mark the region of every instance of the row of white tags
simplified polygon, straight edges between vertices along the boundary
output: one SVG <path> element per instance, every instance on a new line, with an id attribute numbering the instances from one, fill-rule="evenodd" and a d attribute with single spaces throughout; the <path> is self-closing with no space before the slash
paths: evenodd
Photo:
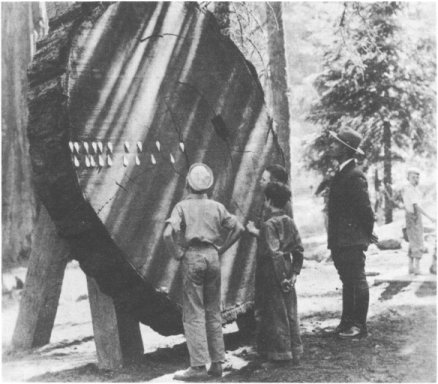
<path id="1" fill-rule="evenodd" d="M 82 160 L 82 165 L 88 168 L 102 168 L 106 166 L 111 167 L 114 162 L 113 160 L 114 148 L 113 144 L 109 142 L 104 145 L 101 141 L 91 142 L 74 142 L 70 141 L 69 146 L 75 168 L 81 168 L 81 158 Z M 124 167 L 128 166 L 130 162 L 130 143 L 126 141 L 123 145 L 124 154 L 122 162 Z M 139 155 L 143 153 L 143 145 L 141 142 L 137 142 L 136 147 L 135 165 L 141 165 L 141 160 Z M 154 154 L 150 154 L 150 161 L 152 165 L 157 165 L 157 160 Z M 159 153 L 161 151 L 161 145 L 158 140 L 154 143 Z M 186 150 L 183 142 L 179 142 L 179 147 L 182 152 Z M 172 164 L 175 164 L 175 157 L 170 153 L 169 159 Z M 106 148 L 106 156 L 103 154 Z"/>
<path id="2" fill-rule="evenodd" d="M 101 168 L 106 166 L 111 167 L 113 164 L 113 159 L 111 155 L 107 155 L 105 160 L 103 155 L 84 155 L 82 164 L 87 168 Z M 72 155 L 74 166 L 77 168 L 81 168 L 81 157 L 77 155 Z M 130 161 L 128 155 L 123 155 L 123 166 L 126 167 L 128 166 Z M 151 164 L 156 166 L 157 162 L 156 158 L 152 153 L 150 156 L 150 160 Z M 141 159 L 137 154 L 135 157 L 135 165 L 141 165 Z M 175 157 L 170 153 L 169 158 L 170 161 L 173 165 L 175 162 Z"/>
<path id="3" fill-rule="evenodd" d="M 78 155 L 81 153 L 85 153 L 87 155 L 100 155 L 104 153 L 104 148 L 106 147 L 107 154 L 113 154 L 114 150 L 113 143 L 109 142 L 105 145 L 100 141 L 90 142 L 76 142 L 70 141 L 69 143 L 70 153 Z M 137 153 L 143 153 L 143 142 L 137 142 L 136 147 Z M 130 153 L 130 149 L 131 147 L 129 142 L 125 141 L 123 147 L 125 153 Z M 160 153 L 161 149 L 161 143 L 157 140 L 155 143 L 156 148 Z M 182 140 L 178 145 L 183 153 L 185 150 L 185 146 Z"/>

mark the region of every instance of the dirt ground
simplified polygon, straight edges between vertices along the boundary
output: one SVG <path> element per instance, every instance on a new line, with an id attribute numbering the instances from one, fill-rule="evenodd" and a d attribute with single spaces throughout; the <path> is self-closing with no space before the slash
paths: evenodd
<path id="1" fill-rule="evenodd" d="M 427 275 L 408 281 L 380 282 L 377 277 L 382 277 L 378 270 L 389 266 L 400 259 L 400 255 L 388 251 L 375 253 L 368 269 L 371 299 L 369 328 L 370 332 L 368 338 L 355 341 L 340 340 L 328 332 L 338 323 L 340 304 L 340 289 L 332 264 L 324 262 L 308 266 L 301 275 L 303 290 L 299 304 L 302 308 L 301 321 L 305 351 L 301 366 L 265 370 L 261 368 L 252 340 L 240 337 L 235 324 L 226 328 L 227 361 L 225 367 L 225 382 L 436 382 L 436 282 Z M 3 355 L 3 381 L 61 382 L 93 382 L 97 381 L 126 382 L 152 381 L 169 382 L 175 372 L 185 368 L 189 362 L 183 336 L 165 337 L 159 336 L 146 327 L 142 329 L 146 352 L 141 360 L 116 372 L 99 370 L 97 366 L 91 329 L 88 325 L 89 318 L 82 323 L 70 318 L 70 323 L 56 324 L 54 331 L 54 342 L 45 347 L 24 354 L 8 353 L 6 348 Z M 322 276 L 326 276 L 323 290 L 320 283 Z M 86 300 L 80 300 L 75 307 L 86 304 Z"/>
<path id="2" fill-rule="evenodd" d="M 243 368 L 228 370 L 224 382 L 436 382 L 436 325 L 435 306 L 426 307 L 401 307 L 396 310 L 388 310 L 370 321 L 371 336 L 366 339 L 353 342 L 341 340 L 320 332 L 304 333 L 303 339 L 306 349 L 301 366 L 295 368 L 289 367 L 267 370 L 261 369 L 253 348 L 247 341 L 240 340 L 236 333 L 228 334 L 226 340 L 228 353 L 248 362 Z M 100 381 L 123 382 L 154 381 L 169 381 L 168 373 L 185 368 L 187 361 L 187 352 L 184 343 L 170 348 L 165 348 L 145 355 L 140 362 L 117 372 L 99 371 L 94 363 L 88 364 L 82 367 L 33 377 L 30 381 L 45 382 L 61 382 L 76 381 L 87 382 Z"/>
<path id="3" fill-rule="evenodd" d="M 328 260 L 323 237 L 307 237 L 305 247 L 309 256 L 316 256 L 311 260 L 306 260 L 297 284 L 297 291 L 303 341 L 305 350 L 301 365 L 297 367 L 288 366 L 267 370 L 261 368 L 252 339 L 242 339 L 235 323 L 225 327 L 226 357 L 224 382 L 437 382 L 436 369 L 436 277 L 428 273 L 432 253 L 425 254 L 422 261 L 422 275 L 412 278 L 407 275 L 407 244 L 402 241 L 402 249 L 382 251 L 373 246 L 367 253 L 367 272 L 370 289 L 369 330 L 370 334 L 367 338 L 355 341 L 338 339 L 329 333 L 339 322 L 341 303 L 341 285 L 332 262 Z M 138 382 L 143 381 L 170 382 L 175 372 L 188 366 L 188 355 L 183 335 L 164 337 L 141 325 L 141 330 L 145 353 L 139 361 L 118 371 L 102 370 L 98 368 L 85 277 L 76 262 L 72 262 L 67 267 L 57 315 L 50 344 L 25 353 L 10 352 L 10 342 L 18 311 L 19 291 L 15 290 L 3 295 L 2 306 L 2 378 L 4 382 Z M 379 229 L 379 238 L 392 237 L 401 234 L 401 221 Z M 26 270 L 22 268 L 3 275 L 4 283 L 14 282 L 16 275 L 24 280 Z M 432 250 L 433 243 L 427 245 Z"/>

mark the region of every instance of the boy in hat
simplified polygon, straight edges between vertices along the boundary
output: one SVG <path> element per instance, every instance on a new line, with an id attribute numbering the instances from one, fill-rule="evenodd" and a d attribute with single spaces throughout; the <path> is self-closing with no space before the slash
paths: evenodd
<path id="1" fill-rule="evenodd" d="M 406 230 L 409 243 L 409 249 L 408 253 L 409 261 L 409 274 L 419 274 L 420 272 L 419 263 L 422 256 L 424 246 L 423 243 L 423 232 L 422 215 L 426 216 L 430 221 L 435 222 L 435 220 L 424 211 L 421 206 L 421 193 L 418 187 L 419 182 L 420 172 L 417 168 L 412 167 L 408 169 L 407 174 L 408 184 L 403 190 L 403 201 L 405 209 L 406 226 Z"/>
<path id="2" fill-rule="evenodd" d="M 183 284 L 183 325 L 190 357 L 190 367 L 181 373 L 175 375 L 173 379 L 186 381 L 207 379 L 206 363 L 211 360 L 211 366 L 207 374 L 222 377 L 222 363 L 224 359 L 224 346 L 220 303 L 221 285 L 220 255 L 224 253 L 240 236 L 244 228 L 233 215 L 229 213 L 221 203 L 207 198 L 206 192 L 212 187 L 214 179 L 211 169 L 203 163 L 195 163 L 190 168 L 187 178 L 187 188 L 190 194 L 175 206 L 166 224 L 163 235 L 167 248 L 176 258 L 182 262 Z M 229 232 L 226 238 L 221 245 L 221 234 L 225 230 Z M 183 238 L 181 246 L 173 237 L 181 234 Z"/>

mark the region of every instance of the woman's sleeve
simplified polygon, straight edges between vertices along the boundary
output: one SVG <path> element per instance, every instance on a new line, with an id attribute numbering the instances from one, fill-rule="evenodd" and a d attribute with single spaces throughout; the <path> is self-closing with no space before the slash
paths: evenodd
<path id="1" fill-rule="evenodd" d="M 276 277 L 277 281 L 280 285 L 283 280 L 288 278 L 287 274 L 287 270 L 286 261 L 283 255 L 283 252 L 280 251 L 280 243 L 277 231 L 273 223 L 267 222 L 263 224 L 264 227 L 262 233 L 264 243 L 265 242 L 268 255 L 273 261 L 274 272 Z"/>
<path id="2" fill-rule="evenodd" d="M 303 262 L 303 254 L 304 250 L 300 236 L 297 228 L 294 222 L 292 222 L 293 234 L 293 243 L 292 252 L 291 250 L 293 260 L 292 263 L 292 272 L 297 275 L 299 275 L 302 268 Z"/>

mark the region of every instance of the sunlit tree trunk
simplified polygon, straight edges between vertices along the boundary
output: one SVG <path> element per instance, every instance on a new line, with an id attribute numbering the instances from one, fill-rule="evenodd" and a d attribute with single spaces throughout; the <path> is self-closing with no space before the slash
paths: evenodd
<path id="1" fill-rule="evenodd" d="M 28 118 L 27 101 L 27 68 L 35 51 L 36 42 L 44 37 L 48 31 L 48 21 L 44 2 L 4 2 L 2 6 L 2 152 L 2 236 L 3 266 L 9 267 L 27 259 L 31 246 L 31 236 L 34 225 L 36 212 L 36 204 L 32 184 L 26 130 Z"/>
<path id="2" fill-rule="evenodd" d="M 28 2 L 4 2 L 2 6 L 2 163 L 2 253 L 3 265 L 7 267 L 27 258 L 30 251 L 31 237 L 35 216 L 35 200 L 32 186 L 26 129 L 28 116 L 26 99 L 27 87 L 26 69 L 31 59 L 33 34 L 31 8 Z"/>
<path id="3" fill-rule="evenodd" d="M 267 2 L 265 6 L 266 17 L 267 43 L 269 62 L 268 96 L 267 101 L 270 108 L 274 122 L 273 128 L 276 133 L 278 138 L 278 142 L 282 149 L 284 161 L 284 165 L 289 172 L 291 168 L 290 143 L 290 117 L 288 95 L 287 67 L 285 49 L 284 31 L 282 13 L 282 2 Z"/>

